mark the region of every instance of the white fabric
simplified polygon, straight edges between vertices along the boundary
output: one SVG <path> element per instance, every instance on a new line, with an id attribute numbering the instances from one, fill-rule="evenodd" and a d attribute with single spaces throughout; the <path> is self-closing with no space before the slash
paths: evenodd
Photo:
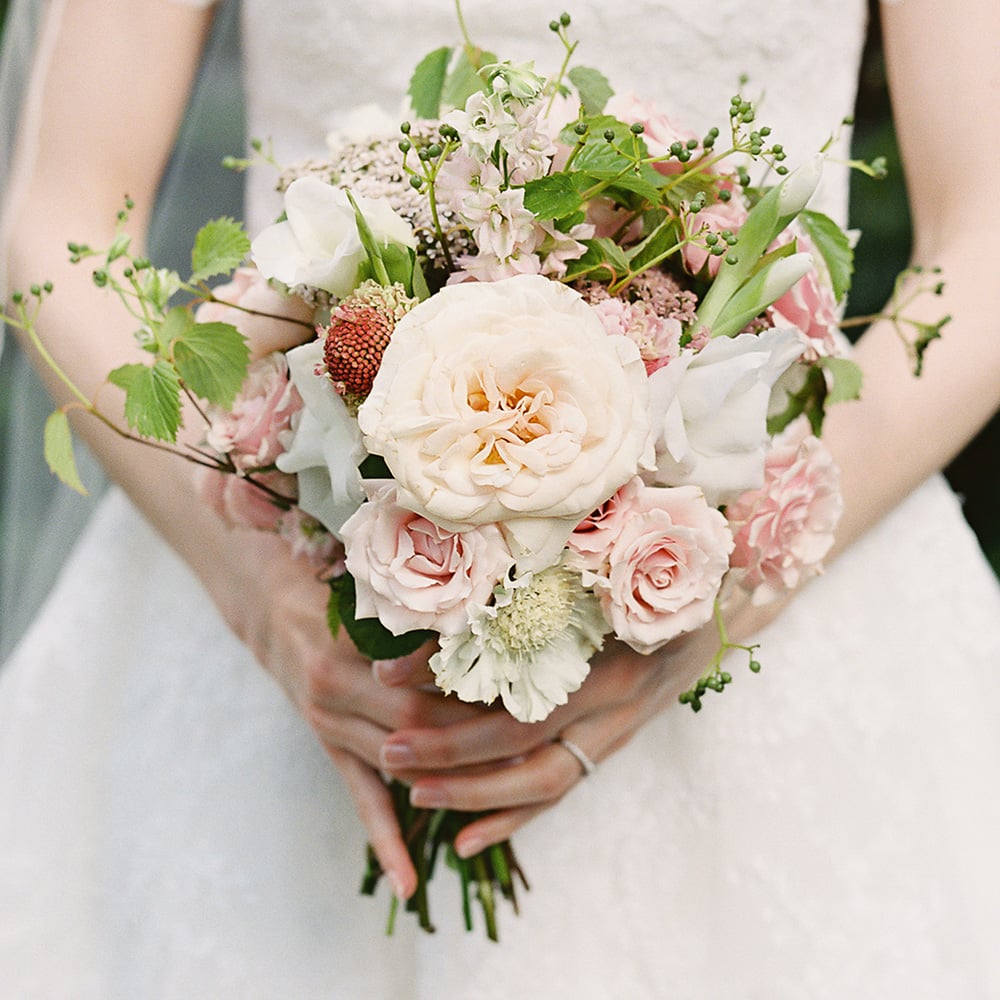
<path id="1" fill-rule="evenodd" d="M 191 576 L 115 490 L 105 500 L 44 611 L 0 677 L 0 994 L 26 998 L 218 1000 L 364 998 L 496 1000 L 878 998 L 999 997 L 1000 808 L 992 769 L 1000 758 L 1000 592 L 950 492 L 937 478 L 917 492 L 811 587 L 761 639 L 764 671 L 756 678 L 734 664 L 735 684 L 696 715 L 679 707 L 667 712 L 515 840 L 532 885 L 518 918 L 502 912 L 499 948 L 458 928 L 457 884 L 444 870 L 433 889 L 439 934 L 423 937 L 402 919 L 392 940 L 381 936 L 387 900 L 357 896 L 364 837 L 336 776 L 304 723 L 217 618 Z M 746 69 L 768 97 L 766 114 L 792 153 L 807 153 L 850 105 L 864 10 L 860 0 L 719 0 L 709 10 L 675 1 L 630 3 L 633 26 L 621 34 L 609 5 L 575 3 L 583 63 L 597 63 L 663 101 L 699 128 L 722 116 L 738 73 Z M 280 156 L 305 151 L 353 100 L 397 94 L 415 58 L 452 33 L 450 3 L 429 10 L 396 0 L 369 6 L 245 0 L 252 134 L 273 133 Z M 486 43 L 509 22 L 542 66 L 560 54 L 533 2 L 466 0 L 470 29 Z"/>

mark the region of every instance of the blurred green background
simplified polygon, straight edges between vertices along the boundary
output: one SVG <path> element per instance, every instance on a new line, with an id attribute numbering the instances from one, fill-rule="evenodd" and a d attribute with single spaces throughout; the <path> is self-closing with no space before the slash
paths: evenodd
<path id="1" fill-rule="evenodd" d="M 889 112 L 877 24 L 874 16 L 861 75 L 855 130 L 856 156 L 869 159 L 882 154 L 889 160 L 890 177 L 878 183 L 856 173 L 852 186 L 852 224 L 861 227 L 864 233 L 857 249 L 855 283 L 851 295 L 850 313 L 862 316 L 876 311 L 883 305 L 897 273 L 907 262 L 910 233 L 907 206 Z M 218 167 L 222 155 L 241 151 L 245 145 L 240 98 L 231 82 L 238 77 L 232 70 L 238 60 L 235 11 L 231 2 L 226 5 L 211 44 L 218 47 L 220 73 L 201 77 L 187 126 L 186 145 L 191 151 L 187 169 L 215 171 L 219 183 L 185 185 L 182 196 L 168 181 L 161 195 L 171 225 L 159 228 L 151 241 L 157 263 L 183 267 L 196 229 L 205 219 L 223 214 L 240 215 L 241 191 L 239 177 Z M 993 420 L 946 472 L 956 491 L 965 498 L 966 514 L 999 576 L 1000 572 L 1000 417 Z M 0 426 L 3 422 L 3 407 L 9 404 L 9 374 L 6 366 L 0 366 Z M 6 11 L 7 0 L 0 0 L 0 15 Z"/>

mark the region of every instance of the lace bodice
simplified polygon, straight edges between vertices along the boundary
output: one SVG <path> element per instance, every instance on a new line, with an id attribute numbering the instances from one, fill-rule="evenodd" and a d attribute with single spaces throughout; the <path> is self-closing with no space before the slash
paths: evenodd
<path id="1" fill-rule="evenodd" d="M 745 95 L 759 99 L 760 121 L 771 126 L 789 152 L 789 162 L 797 163 L 815 153 L 853 108 L 858 58 L 865 31 L 865 0 L 715 0 L 709 6 L 689 0 L 633 0 L 624 6 L 576 0 L 566 6 L 573 17 L 572 33 L 580 40 L 575 62 L 601 69 L 618 92 L 634 92 L 679 122 L 701 133 L 711 125 L 726 126 L 729 100 L 746 75 Z M 453 3 L 439 0 L 418 5 L 401 0 L 351 6 L 314 0 L 242 0 L 249 136 L 272 139 L 279 163 L 321 153 L 325 136 L 357 105 L 374 102 L 389 112 L 399 108 L 413 67 L 428 50 L 461 40 Z M 564 51 L 547 26 L 551 13 L 531 0 L 509 0 L 500 6 L 480 0 L 465 0 L 463 11 L 472 40 L 508 59 L 534 60 L 540 73 L 555 72 Z M 274 216 L 273 176 L 262 170 L 250 180 L 250 226 L 254 230 Z M 842 217 L 846 204 L 846 170 L 830 169 L 825 179 L 821 205 L 832 214 Z"/>

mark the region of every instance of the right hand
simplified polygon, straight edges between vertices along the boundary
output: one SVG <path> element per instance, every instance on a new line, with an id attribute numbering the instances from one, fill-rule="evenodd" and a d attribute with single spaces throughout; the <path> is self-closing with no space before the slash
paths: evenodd
<path id="1" fill-rule="evenodd" d="M 375 679 L 371 662 L 359 653 L 343 630 L 333 639 L 327 626 L 326 609 L 329 591 L 304 560 L 293 558 L 282 538 L 247 530 L 230 539 L 225 552 L 241 562 L 240 570 L 230 565 L 225 573 L 215 575 L 225 590 L 215 598 L 224 617 L 262 665 L 277 680 L 315 733 L 344 779 L 373 848 L 397 896 L 408 899 L 416 887 L 416 874 L 401 836 L 393 805 L 379 768 L 380 748 L 390 733 L 402 729 L 430 729 L 457 724 L 480 715 L 485 709 L 442 697 L 439 692 L 410 687 L 387 687 Z"/>

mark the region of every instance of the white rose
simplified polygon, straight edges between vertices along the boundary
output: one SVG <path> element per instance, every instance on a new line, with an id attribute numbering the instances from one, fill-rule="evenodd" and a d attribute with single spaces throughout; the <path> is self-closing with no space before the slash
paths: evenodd
<path id="1" fill-rule="evenodd" d="M 769 440 L 765 424 L 773 385 L 803 351 L 801 337 L 795 329 L 771 329 L 761 333 L 713 338 L 699 353 L 685 352 L 648 378 L 656 446 L 656 483 L 671 486 L 694 484 L 700 487 L 713 507 L 732 501 L 746 490 L 760 487 L 763 481 L 764 462 Z"/>
<path id="2" fill-rule="evenodd" d="M 355 211 L 344 191 L 314 177 L 306 176 L 293 181 L 286 191 L 284 197 L 286 219 L 263 230 L 252 243 L 251 255 L 260 272 L 267 278 L 274 278 L 289 286 L 305 285 L 325 290 L 339 298 L 349 295 L 357 287 L 359 267 L 367 258 L 357 230 Z M 386 200 L 355 196 L 355 200 L 376 241 L 383 245 L 394 243 L 413 248 L 415 243 L 411 227 L 394 212 Z"/>
<path id="3" fill-rule="evenodd" d="M 523 275 L 492 283 L 472 283 L 449 286 L 411 311 L 397 325 L 370 394 L 357 415 L 369 451 L 383 455 L 399 486 L 399 502 L 453 532 L 492 522 L 502 523 L 523 568 L 554 563 L 573 528 L 643 467 L 653 468 L 645 369 L 635 345 L 624 337 L 608 337 L 594 311 L 572 289 L 538 276 Z"/>
<path id="4" fill-rule="evenodd" d="M 316 374 L 316 369 L 323 359 L 323 342 L 318 340 L 287 352 L 290 377 L 302 398 L 304 406 L 298 415 L 285 452 L 278 456 L 276 463 L 281 472 L 298 474 L 299 506 L 338 537 L 343 524 L 360 506 L 364 497 L 358 466 L 365 456 L 357 426 L 326 374 Z"/>

